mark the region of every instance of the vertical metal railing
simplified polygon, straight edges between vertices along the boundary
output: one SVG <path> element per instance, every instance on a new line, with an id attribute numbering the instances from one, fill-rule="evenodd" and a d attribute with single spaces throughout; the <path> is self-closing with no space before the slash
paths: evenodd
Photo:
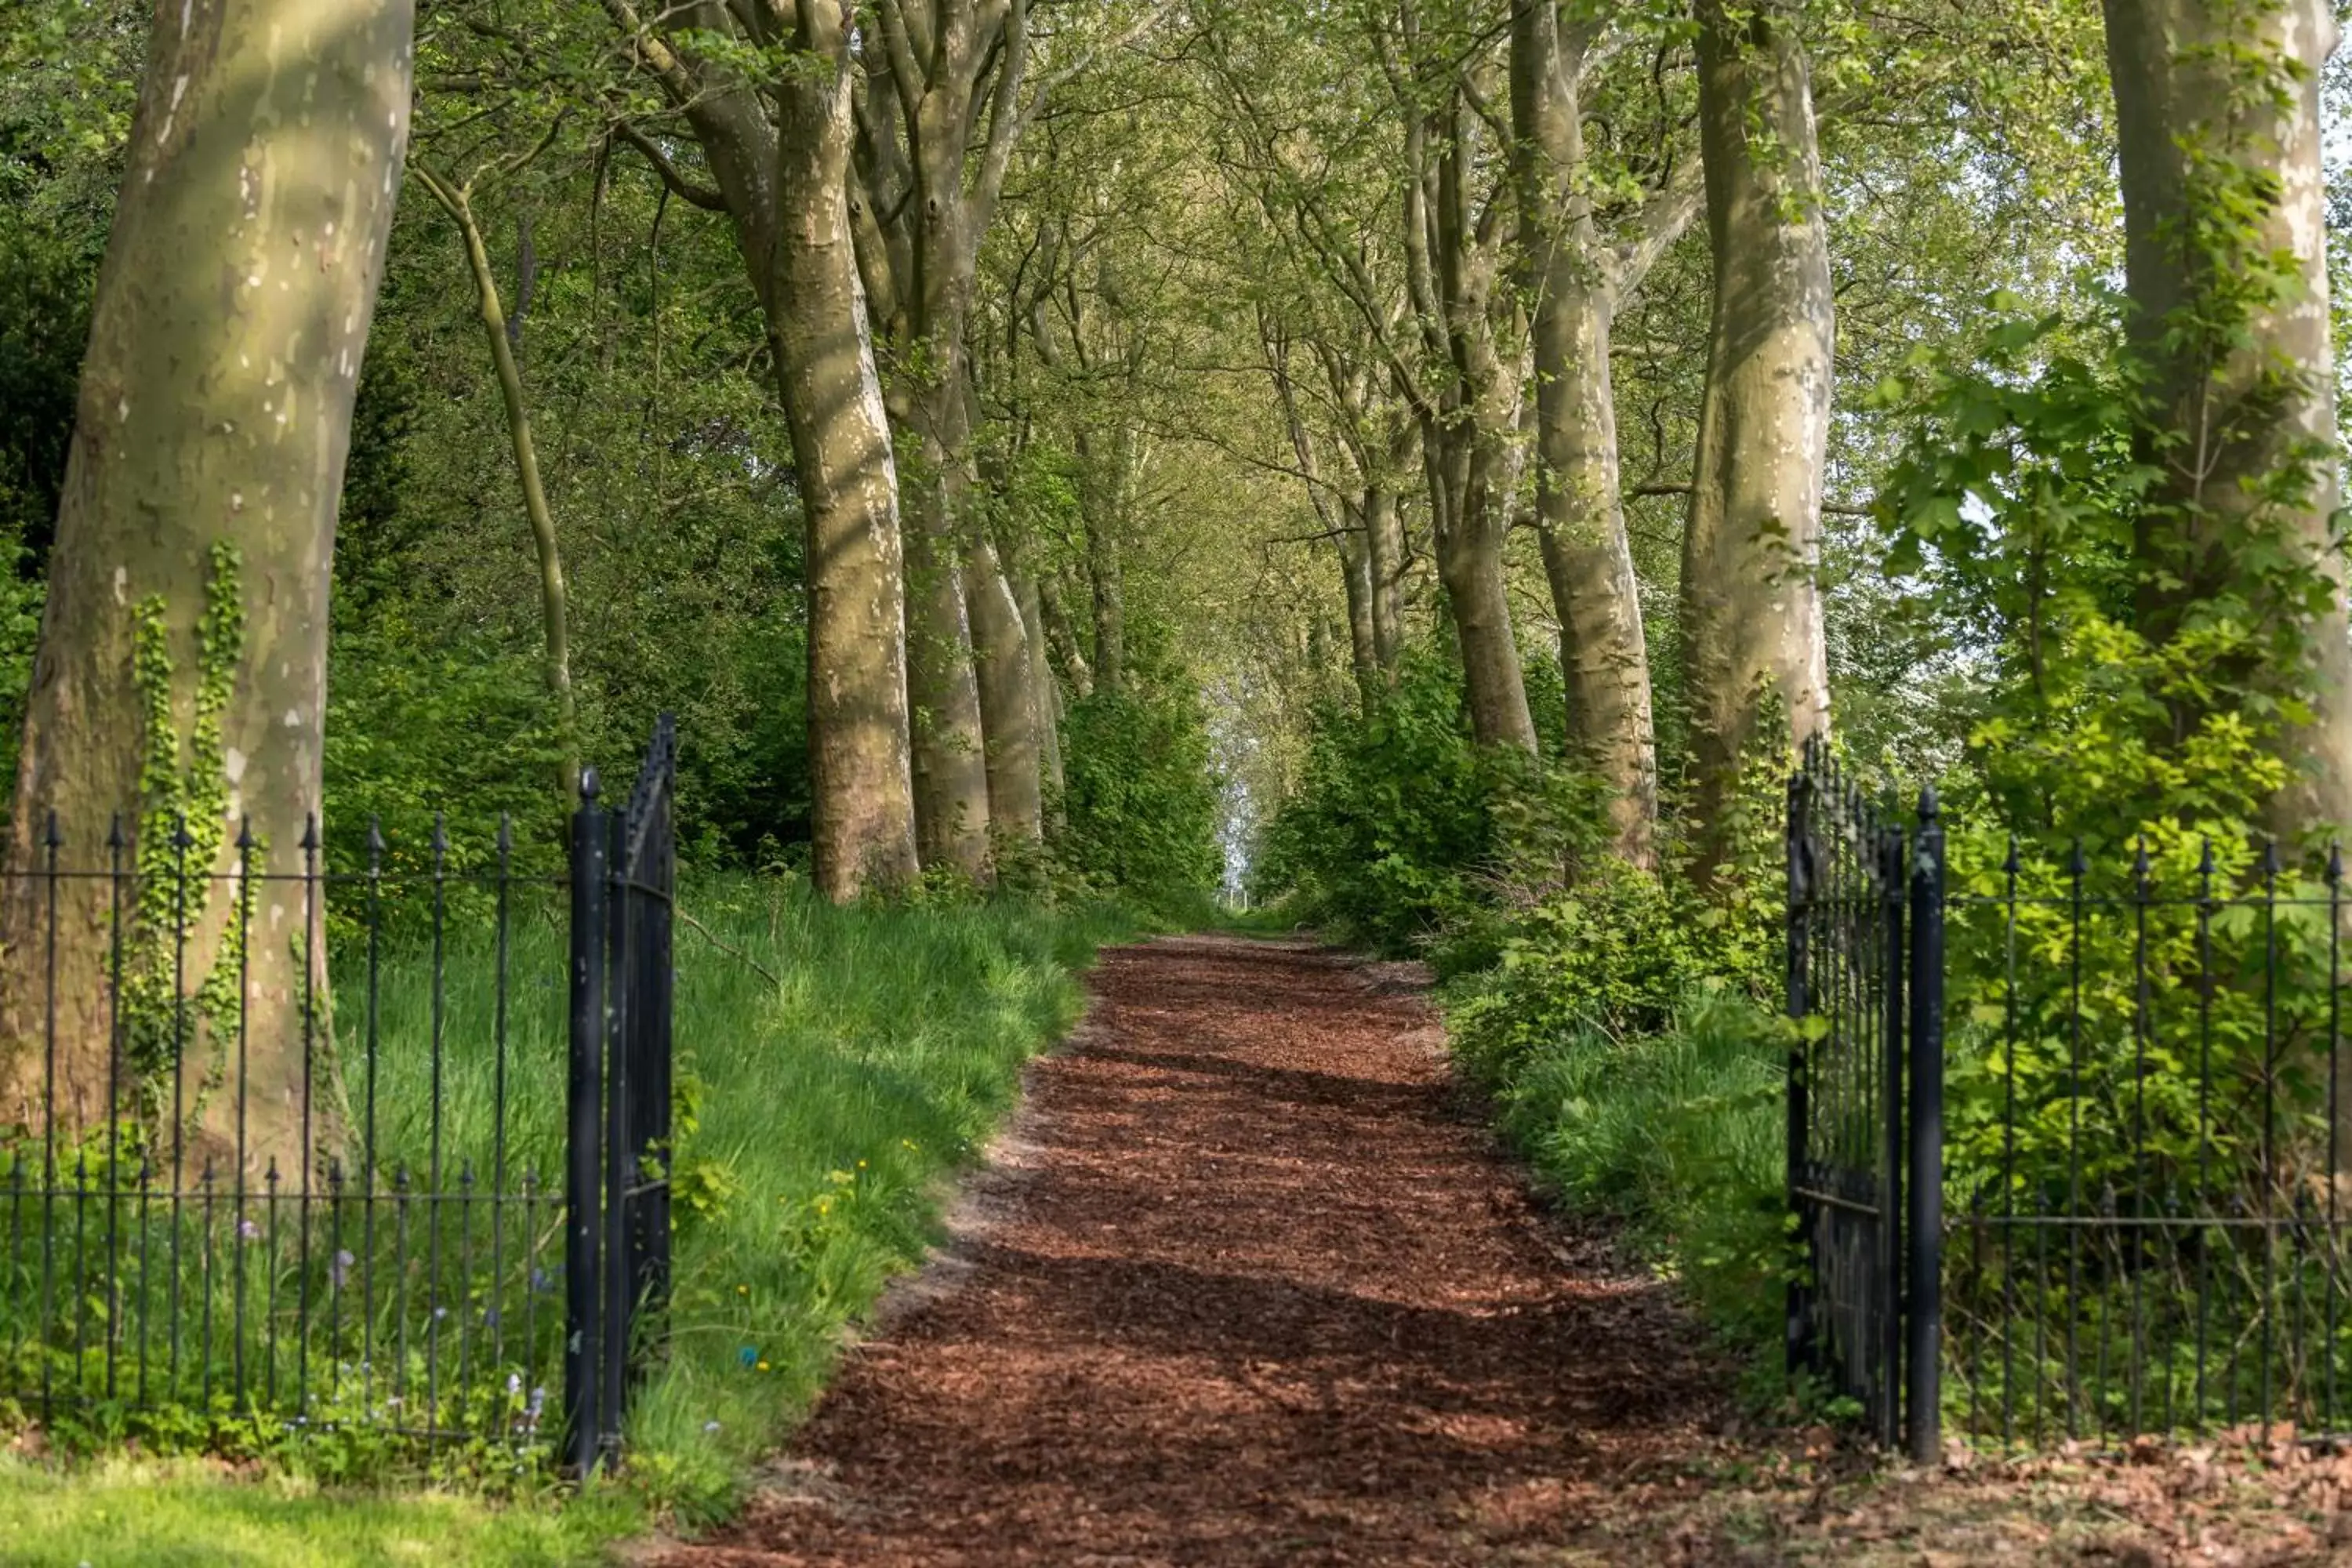
<path id="1" fill-rule="evenodd" d="M 1787 1089 L 1787 1185 L 1801 1256 L 1786 1298 L 1789 1373 L 1853 1402 L 1875 1440 L 1932 1458 L 1940 1442 L 1941 1315 L 1944 839 L 1933 794 L 1923 795 L 1914 833 L 1872 802 L 1822 743 L 1810 742 L 1789 788 L 1786 1009 L 1791 1026 Z"/>
<path id="2" fill-rule="evenodd" d="M 386 836 L 380 823 L 337 847 L 312 816 L 275 844 L 254 822 L 203 824 L 161 810 L 77 837 L 45 813 L 29 863 L 8 868 L 0 887 L 34 961 L 10 968 L 0 1083 L 0 1411 L 49 1426 L 208 1441 L 256 1421 L 318 1428 L 366 1426 L 434 1445 L 457 1438 L 536 1447 L 559 1353 L 549 1241 L 561 1205 L 537 1177 L 562 1142 L 554 1096 L 508 1093 L 510 1079 L 543 1082 L 560 1070 L 561 1023 L 550 943 L 517 933 L 562 882 L 547 867 L 518 868 L 511 832 Z M 537 1052 L 518 1058 L 517 1025 Z"/>
<path id="3" fill-rule="evenodd" d="M 583 773 L 583 802 L 572 822 L 572 987 L 569 1100 L 565 1456 L 583 1474 L 620 1454 L 628 1395 L 652 1341 L 650 1327 L 666 1303 L 669 1279 L 673 970 L 672 909 L 675 893 L 675 731 L 664 714 L 626 805 L 617 814 L 600 805 L 594 770 Z"/>

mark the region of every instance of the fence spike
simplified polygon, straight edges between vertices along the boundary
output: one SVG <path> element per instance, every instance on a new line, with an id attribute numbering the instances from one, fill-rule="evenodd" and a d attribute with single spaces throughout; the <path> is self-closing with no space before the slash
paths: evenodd
<path id="1" fill-rule="evenodd" d="M 511 817 L 509 813 L 502 811 L 499 816 L 496 845 L 499 854 L 503 858 L 509 854 L 512 847 Z"/>
<path id="2" fill-rule="evenodd" d="M 173 848 L 183 851 L 194 846 L 194 839 L 188 828 L 184 813 L 174 813 L 173 828 L 170 842 Z"/>
<path id="3" fill-rule="evenodd" d="M 240 817 L 240 828 L 236 843 L 241 856 L 248 858 L 257 843 L 248 813 Z"/>
<path id="4" fill-rule="evenodd" d="M 583 769 L 580 783 L 580 793 L 583 805 L 593 805 L 598 797 L 600 787 L 600 778 L 596 769 L 591 766 Z"/>
<path id="5" fill-rule="evenodd" d="M 2343 875 L 2343 860 L 2341 844 L 2331 843 L 2325 873 L 2326 881 L 2332 887 L 2340 884 Z"/>
<path id="6" fill-rule="evenodd" d="M 63 839 L 56 810 L 52 808 L 47 811 L 43 841 L 46 847 L 53 853 L 62 846 Z"/>
<path id="7" fill-rule="evenodd" d="M 2089 867 L 2082 838 L 2078 836 L 2073 841 L 2068 868 L 2070 876 L 2078 879 L 2086 874 Z"/>
<path id="8" fill-rule="evenodd" d="M 388 847 L 381 828 L 380 818 L 372 815 L 369 820 L 367 841 L 372 870 L 380 868 L 381 858 Z"/>
<path id="9" fill-rule="evenodd" d="M 2016 836 L 2012 833 L 2008 839 L 2006 854 L 2002 868 L 2010 877 L 2014 877 L 2021 868 L 2021 860 Z"/>
<path id="10" fill-rule="evenodd" d="M 316 812 L 310 812 L 306 814 L 304 832 L 298 847 L 307 853 L 316 852 L 320 846 L 318 817 Z"/>
<path id="11" fill-rule="evenodd" d="M 2266 877 L 2275 877 L 2282 868 L 2282 860 L 2276 838 L 2265 839 L 2261 862 L 2262 870 Z"/>
<path id="12" fill-rule="evenodd" d="M 436 811 L 431 844 L 436 865 L 446 857 L 448 847 L 445 814 Z"/>
<path id="13" fill-rule="evenodd" d="M 126 847 L 121 814 L 118 812 L 111 816 L 107 843 L 110 851 L 119 851 Z"/>

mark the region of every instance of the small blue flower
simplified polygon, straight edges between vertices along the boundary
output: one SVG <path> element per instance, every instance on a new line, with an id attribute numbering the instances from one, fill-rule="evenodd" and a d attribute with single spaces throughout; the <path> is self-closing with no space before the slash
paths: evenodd
<path id="1" fill-rule="evenodd" d="M 739 1351 L 739 1360 L 741 1365 L 748 1367 L 754 1366 L 758 1360 L 758 1352 L 755 1347 L 747 1346 Z"/>

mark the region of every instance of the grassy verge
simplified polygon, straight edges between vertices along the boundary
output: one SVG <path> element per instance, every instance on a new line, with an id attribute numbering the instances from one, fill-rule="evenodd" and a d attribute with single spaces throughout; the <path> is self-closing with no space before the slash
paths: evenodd
<path id="1" fill-rule="evenodd" d="M 1532 1167 L 1540 1184 L 1566 1205 L 1615 1216 L 1641 1253 L 1680 1280 L 1707 1320 L 1740 1351 L 1756 1396 L 1784 1394 L 1780 1371 L 1781 1296 L 1776 1283 L 1787 1268 L 1783 1088 L 1786 1047 L 1780 1025 L 1742 997 L 1693 986 L 1652 1027 L 1615 1031 L 1595 1018 L 1570 1018 L 1549 1031 L 1530 1031 L 1518 1023 L 1529 1010 L 1520 977 L 1507 968 L 1453 982 L 1443 998 L 1459 1066 L 1493 1100 L 1502 1133 Z"/>
<path id="2" fill-rule="evenodd" d="M 312 1486 L 299 1446 L 260 1482 L 227 1479 L 219 1467 L 59 1466 L 21 1458 L 0 1466 L 0 1563 L 370 1563 L 434 1555 L 471 1563 L 586 1562 L 655 1510 L 693 1523 L 725 1512 L 756 1458 L 772 1447 L 819 1389 L 849 1325 L 932 1240 L 948 1184 L 1013 1102 L 1023 1063 L 1072 1024 L 1083 1001 L 1078 976 L 1100 944 L 1132 934 L 1128 918 L 1108 909 L 1043 910 L 1010 903 L 832 910 L 796 886 L 733 877 L 688 887 L 683 907 L 702 928 L 678 930 L 677 1032 L 682 1091 L 672 1335 L 632 1410 L 627 1481 L 558 1509 L 546 1499 L 341 1491 Z M 563 1071 L 559 1000 L 564 941 L 554 921 L 517 921 L 509 957 L 517 998 L 509 1035 L 509 1157 L 552 1173 Z M 383 965 L 382 1098 L 386 1156 L 423 1137 L 430 969 L 412 961 Z M 446 1061 L 445 1148 L 487 1143 L 494 1065 L 478 1035 L 453 1028 Z M 493 950 L 486 930 L 450 932 L 444 1005 L 453 1019 L 488 1009 Z"/>
<path id="3" fill-rule="evenodd" d="M 17 1568 L 77 1568 L 83 1564 L 138 1564 L 144 1568 L 309 1568 L 326 1563 L 361 1568 L 433 1561 L 475 1568 L 530 1568 L 594 1561 L 605 1541 L 634 1527 L 643 1511 L 625 1498 L 609 1492 L 559 1510 L 491 1506 L 475 1497 L 447 1492 L 401 1495 L 323 1490 L 298 1475 L 274 1473 L 258 1479 L 233 1479 L 216 1465 L 111 1460 L 65 1471 L 0 1458 L 0 1563 Z"/>

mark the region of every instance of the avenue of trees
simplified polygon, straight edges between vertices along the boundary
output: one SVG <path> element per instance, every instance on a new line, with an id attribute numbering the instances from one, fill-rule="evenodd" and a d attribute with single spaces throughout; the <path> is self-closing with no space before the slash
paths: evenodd
<path id="1" fill-rule="evenodd" d="M 101 860 L 115 820 L 144 866 L 184 817 L 199 865 L 299 873 L 316 821 L 328 853 L 505 809 L 545 844 L 584 760 L 618 763 L 661 708 L 680 713 L 687 840 L 706 863 L 801 866 L 835 900 L 939 885 L 1195 887 L 1214 879 L 1213 789 L 1236 846 L 1313 793 L 1316 748 L 1348 725 L 1405 754 L 1383 717 L 1434 681 L 1466 755 L 1570 781 L 1593 822 L 1584 856 L 1728 887 L 1740 807 L 1811 736 L 1914 775 L 2054 732 L 2091 625 L 2124 626 L 2152 668 L 2202 659 L 2210 679 L 2146 683 L 2127 703 L 2143 818 L 2221 715 L 2252 715 L 2262 820 L 2296 833 L 2352 818 L 2352 653 L 2337 535 L 2328 183 L 2319 124 L 2336 25 L 2326 0 L 454 0 L 413 13 L 406 0 L 34 0 L 0 22 L 0 528 L 16 560 L 0 598 L 16 770 L 10 864 Z M 103 1064 L 101 883 L 64 910 L 69 1079 Z M 319 934 L 278 927 L 252 951 L 257 1051 L 286 1060 Z M 25 894 L 0 908 L 0 1033 L 27 1039 L 44 910 Z M 190 917 L 191 976 L 218 964 L 225 910 Z M 2052 825 L 2051 784 L 1988 776 Z"/>

